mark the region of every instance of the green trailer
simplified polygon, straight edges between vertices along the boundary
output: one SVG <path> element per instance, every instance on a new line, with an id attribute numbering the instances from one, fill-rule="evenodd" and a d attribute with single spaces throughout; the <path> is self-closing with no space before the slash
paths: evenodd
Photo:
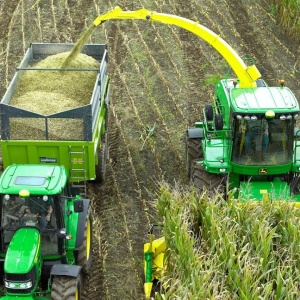
<path id="1" fill-rule="evenodd" d="M 14 163 L 21 164 L 34 164 L 63 165 L 69 173 L 69 181 L 73 183 L 81 183 L 90 180 L 103 181 L 105 174 L 105 167 L 108 154 L 108 115 L 109 93 L 108 58 L 107 45 L 98 44 L 85 45 L 82 52 L 100 63 L 97 68 L 70 68 L 62 70 L 53 67 L 45 68 L 36 68 L 35 65 L 47 57 L 72 50 L 74 44 L 42 43 L 31 44 L 17 70 L 0 104 L 0 128 L 3 169 Z M 60 72 L 78 72 L 84 74 L 91 72 L 96 73 L 93 91 L 88 91 L 91 95 L 89 103 L 73 107 L 47 115 L 12 105 L 11 101 L 14 97 L 21 77 L 26 73 L 38 71 L 51 73 L 56 72 L 58 77 Z M 32 134 L 27 134 L 32 128 L 24 132 L 20 130 L 22 124 L 31 123 L 37 124 L 39 131 Z M 71 124 L 71 129 L 66 128 L 65 124 Z M 51 101 L 51 99 L 45 99 L 45 105 Z M 66 84 L 65 89 L 70 88 Z"/>

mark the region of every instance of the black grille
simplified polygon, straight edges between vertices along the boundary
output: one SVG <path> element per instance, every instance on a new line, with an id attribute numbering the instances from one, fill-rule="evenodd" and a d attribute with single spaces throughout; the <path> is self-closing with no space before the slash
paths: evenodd
<path id="1" fill-rule="evenodd" d="M 29 288 L 6 288 L 9 293 L 26 294 L 31 292 L 34 288 L 36 280 L 36 267 L 33 267 L 31 271 L 25 274 L 17 274 L 5 273 L 5 282 L 8 283 L 26 283 L 30 281 L 32 282 L 32 286 Z"/>

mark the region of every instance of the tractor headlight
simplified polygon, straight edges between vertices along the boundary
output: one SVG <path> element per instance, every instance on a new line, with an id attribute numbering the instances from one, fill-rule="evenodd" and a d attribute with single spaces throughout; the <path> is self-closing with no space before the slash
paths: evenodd
<path id="1" fill-rule="evenodd" d="M 5 280 L 5 287 L 9 289 L 28 289 L 32 287 L 32 281 L 22 282 L 13 282 Z"/>
<path id="2" fill-rule="evenodd" d="M 226 169 L 224 168 L 222 168 L 220 169 L 219 170 L 220 173 L 225 173 L 226 171 Z"/>

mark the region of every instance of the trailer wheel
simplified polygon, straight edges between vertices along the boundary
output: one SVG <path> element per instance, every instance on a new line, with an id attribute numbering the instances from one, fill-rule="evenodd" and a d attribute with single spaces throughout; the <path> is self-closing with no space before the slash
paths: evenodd
<path id="1" fill-rule="evenodd" d="M 201 138 L 197 138 L 193 139 L 189 138 L 187 133 L 186 138 L 186 142 L 185 161 L 186 168 L 189 178 L 191 178 L 191 167 L 194 161 L 197 160 L 201 160 L 204 158 L 201 144 Z"/>
<path id="2" fill-rule="evenodd" d="M 79 265 L 82 267 L 83 273 L 88 273 L 92 263 L 92 240 L 93 236 L 92 231 L 92 215 L 91 210 L 89 207 L 87 214 L 84 232 L 84 239 L 81 246 L 80 246 L 78 250 L 77 261 L 77 265 Z"/>
<path id="3" fill-rule="evenodd" d="M 97 156 L 98 154 L 98 164 L 95 169 L 96 177 L 96 182 L 101 183 L 104 181 L 106 172 L 106 164 L 108 160 L 108 155 L 109 155 L 108 151 L 109 147 L 108 142 L 108 131 L 106 131 L 106 132 L 102 137 L 102 147 L 98 149 Z"/>
<path id="4" fill-rule="evenodd" d="M 198 165 L 194 163 L 191 168 L 191 173 L 190 182 L 200 191 L 198 192 L 208 191 L 213 193 L 216 191 L 222 195 L 223 196 L 225 196 L 225 179 L 223 176 L 211 173 L 205 171 L 201 165 Z"/>
<path id="5" fill-rule="evenodd" d="M 81 295 L 82 281 L 81 275 L 77 276 L 79 277 L 63 276 L 54 276 L 53 278 L 51 290 L 51 299 L 54 300 L 79 300 L 81 299 Z"/>

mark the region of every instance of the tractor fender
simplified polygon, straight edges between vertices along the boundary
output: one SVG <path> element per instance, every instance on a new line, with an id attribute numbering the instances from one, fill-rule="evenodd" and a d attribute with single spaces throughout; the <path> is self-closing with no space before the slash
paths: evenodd
<path id="1" fill-rule="evenodd" d="M 81 271 L 81 266 L 76 265 L 60 264 L 54 264 L 51 269 L 50 276 L 58 275 L 61 276 L 69 276 L 77 278 L 79 275 Z"/>
<path id="2" fill-rule="evenodd" d="M 76 247 L 74 248 L 78 249 L 82 244 L 84 240 L 85 226 L 87 215 L 90 204 L 90 200 L 88 199 L 83 199 L 83 211 L 79 213 L 77 230 L 76 241 Z"/>
<path id="3" fill-rule="evenodd" d="M 193 139 L 199 138 L 203 138 L 203 128 L 191 128 L 187 129 L 187 134 L 188 138 Z"/>

